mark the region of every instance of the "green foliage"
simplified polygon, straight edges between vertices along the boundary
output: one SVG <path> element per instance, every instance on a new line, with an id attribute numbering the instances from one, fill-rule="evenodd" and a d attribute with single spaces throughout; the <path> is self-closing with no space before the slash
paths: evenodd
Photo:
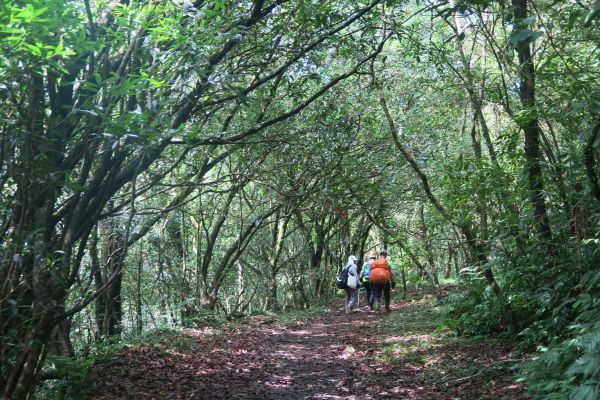
<path id="1" fill-rule="evenodd" d="M 81 398 L 81 392 L 86 390 L 92 383 L 89 378 L 92 369 L 97 360 L 95 357 L 75 358 L 70 357 L 50 356 L 46 362 L 46 370 L 42 372 L 52 371 L 58 379 L 53 379 L 45 380 L 36 390 L 35 398 L 46 400 L 59 400 L 76 399 Z"/>
<path id="2" fill-rule="evenodd" d="M 600 313 L 600 274 L 595 269 L 597 258 L 594 241 L 587 241 L 582 247 L 581 252 L 590 256 L 584 261 L 571 256 L 556 257 L 558 263 L 551 268 L 536 261 L 542 258 L 536 246 L 531 247 L 529 255 L 515 258 L 512 251 L 503 255 L 498 253 L 499 259 L 494 264 L 504 266 L 500 282 L 505 294 L 502 299 L 491 295 L 485 283 L 475 274 L 463 270 L 461 276 L 461 291 L 447 298 L 443 313 L 445 326 L 460 334 L 473 335 L 496 333 L 507 331 L 510 326 L 519 330 L 520 349 L 525 352 L 537 347 L 537 352 L 522 369 L 522 378 L 534 398 L 553 399 L 592 399 L 597 397 L 600 374 L 600 323 L 597 318 Z M 510 312 L 510 320 L 506 319 L 505 309 Z M 568 242 L 564 245 L 568 247 L 572 244 Z"/>
<path id="3" fill-rule="evenodd" d="M 538 31 L 533 31 L 529 29 L 522 29 L 513 33 L 510 37 L 510 41 L 514 44 L 521 42 L 532 43 L 543 35 L 543 33 Z"/>
<path id="4" fill-rule="evenodd" d="M 561 332 L 554 332 L 554 339 L 546 346 L 539 346 L 537 355 L 523 368 L 524 380 L 527 384 L 532 394 L 537 398 L 563 398 L 567 396 L 571 399 L 597 399 L 600 388 L 600 322 L 597 318 L 600 312 L 600 273 L 596 271 L 590 271 L 582 277 L 581 284 L 582 292 L 562 307 L 568 307 L 578 317 Z M 557 331 L 554 327 L 547 326 L 548 330 Z"/>
<path id="5" fill-rule="evenodd" d="M 181 335 L 181 330 L 169 328 L 170 329 L 157 329 L 148 333 L 131 336 L 122 340 L 116 337 L 102 342 L 97 342 L 81 349 L 81 353 L 73 357 L 48 355 L 40 376 L 45 377 L 41 385 L 36 388 L 35 398 L 45 400 L 61 400 L 86 398 L 94 395 L 93 388 L 92 374 L 96 365 L 114 363 L 120 350 L 132 348 L 173 345 L 182 347 L 191 346 L 189 338 Z"/>
<path id="6" fill-rule="evenodd" d="M 542 350 L 525 370 L 526 381 L 535 395 L 588 399 L 598 395 L 598 277 L 594 271 L 599 263 L 598 204 L 591 191 L 600 137 L 590 144 L 600 113 L 597 46 L 600 0 L 589 8 L 541 1 L 523 20 L 515 21 L 508 3 L 483 0 L 425 3 L 385 1 L 343 28 L 369 1 L 283 2 L 252 26 L 247 2 L 201 1 L 196 9 L 188 1 L 124 2 L 109 8 L 109 17 L 102 17 L 107 1 L 69 2 L 54 0 L 0 1 L 0 212 L 3 288 L 2 331 L 15 350 L 34 317 L 33 305 L 56 304 L 59 315 L 92 295 L 112 256 L 104 228 L 127 226 L 132 243 L 123 262 L 121 337 L 98 338 L 94 330 L 102 324 L 94 303 L 72 318 L 75 350 L 98 355 L 107 341 L 131 338 L 140 332 L 174 326 L 213 327 L 249 315 L 277 318 L 272 310 L 314 307 L 335 293 L 330 281 L 347 254 L 388 244 L 393 262 L 404 269 L 410 286 L 424 286 L 447 270 L 460 289 L 445 300 L 445 325 L 460 335 L 519 333 L 521 351 Z M 521 103 L 513 49 L 530 45 L 534 59 L 536 102 L 525 108 Z M 539 122 L 542 191 L 535 194 L 528 175 L 521 128 Z M 538 235 L 530 199 L 542 196 L 554 236 L 548 242 Z M 49 358 L 48 362 L 74 383 L 88 367 L 87 362 Z M 42 231 L 48 239 L 43 276 L 32 276 L 35 237 Z M 388 100 L 399 143 L 415 157 L 409 161 L 392 139 L 380 106 L 380 95 Z M 88 233 L 100 231 L 99 260 L 92 260 Z M 380 54 L 361 65 L 356 64 L 379 46 L 384 34 L 390 35 Z M 66 387 L 56 380 L 49 389 L 70 397 Z M 2 378 L 9 369 L 3 359 L 18 360 L 17 352 L 2 358 Z M 55 284 L 32 294 L 46 276 Z M 490 289 L 490 274 L 500 287 L 500 296 Z M 334 88 L 325 86 L 343 76 Z"/>
<path id="7" fill-rule="evenodd" d="M 465 276 L 460 280 L 461 291 L 457 293 L 453 293 L 444 300 L 444 306 L 442 310 L 443 323 L 442 325 L 460 335 L 477 335 L 499 333 L 504 330 L 503 311 L 504 304 L 502 304 L 499 298 L 492 293 L 490 288 L 486 284 L 484 280 L 476 276 Z"/>

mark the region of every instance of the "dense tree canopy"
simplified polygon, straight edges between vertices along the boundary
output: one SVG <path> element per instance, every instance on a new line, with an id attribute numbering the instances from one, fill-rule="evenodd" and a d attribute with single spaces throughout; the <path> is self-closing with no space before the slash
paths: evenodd
<path id="1" fill-rule="evenodd" d="M 446 324 L 460 334 L 518 334 L 524 350 L 541 352 L 521 371 L 534 397 L 593 399 L 599 394 L 598 324 L 600 187 L 596 162 L 600 140 L 598 85 L 599 4 L 590 1 L 464 0 L 435 2 L 382 0 L 126 1 L 0 0 L 0 383 L 3 398 L 25 398 L 40 381 L 53 355 L 74 355 L 93 344 L 121 335 L 173 325 L 199 326 L 216 314 L 232 316 L 286 308 L 307 308 L 334 295 L 333 278 L 350 253 L 362 258 L 370 251 L 388 248 L 394 267 L 410 285 L 431 284 L 439 294 L 442 277 L 456 277 L 460 290 L 446 301 Z"/>

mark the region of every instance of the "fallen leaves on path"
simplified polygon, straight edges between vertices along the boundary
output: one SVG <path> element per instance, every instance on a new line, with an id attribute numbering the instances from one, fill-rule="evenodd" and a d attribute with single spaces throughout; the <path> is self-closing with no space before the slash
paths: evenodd
<path id="1" fill-rule="evenodd" d="M 524 399 L 523 388 L 514 383 L 514 377 L 507 367 L 519 361 L 510 359 L 510 349 L 501 344 L 433 338 L 427 330 L 416 331 L 403 330 L 397 322 L 427 304 L 404 301 L 393 306 L 391 315 L 378 315 L 361 310 L 350 315 L 334 312 L 291 326 L 283 326 L 258 320 L 244 326 L 212 331 L 186 330 L 183 337 L 174 341 L 168 340 L 139 347 L 122 349 L 111 362 L 97 365 L 94 374 L 94 399 L 163 399 L 403 399 Z"/>

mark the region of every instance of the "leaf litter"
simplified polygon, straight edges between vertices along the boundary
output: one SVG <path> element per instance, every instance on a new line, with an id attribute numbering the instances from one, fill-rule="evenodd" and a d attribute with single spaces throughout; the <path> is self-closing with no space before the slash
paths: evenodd
<path id="1" fill-rule="evenodd" d="M 337 310 L 289 325 L 258 319 L 240 326 L 228 326 L 218 330 L 187 329 L 182 332 L 183 337 L 164 338 L 159 342 L 120 350 L 110 362 L 96 365 L 92 376 L 93 386 L 89 388 L 90 398 L 101 399 L 291 399 L 512 399 L 527 399 L 524 387 L 517 383 L 512 367 L 524 361 L 512 356 L 510 344 L 492 340 L 454 338 L 451 334 L 435 333 L 435 326 L 427 316 L 434 308 L 431 300 L 405 300 L 392 305 L 392 313 L 379 315 L 370 312 L 364 307 L 349 315 Z M 340 303 L 333 307 L 341 309 Z"/>

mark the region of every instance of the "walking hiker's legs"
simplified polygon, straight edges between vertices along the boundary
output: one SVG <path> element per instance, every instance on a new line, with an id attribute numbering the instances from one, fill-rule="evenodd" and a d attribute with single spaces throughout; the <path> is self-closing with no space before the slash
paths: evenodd
<path id="1" fill-rule="evenodd" d="M 385 307 L 386 311 L 389 311 L 390 305 L 390 295 L 391 285 L 392 284 L 388 283 L 382 286 L 385 304 Z"/>
<path id="2" fill-rule="evenodd" d="M 345 300 L 345 311 L 346 313 L 350 313 L 354 307 L 358 304 L 358 289 L 345 288 L 344 290 L 346 295 Z"/>
<path id="3" fill-rule="evenodd" d="M 346 309 L 348 308 L 349 298 L 349 290 L 348 288 L 344 288 L 345 296 L 345 300 L 344 304 Z"/>
<path id="4" fill-rule="evenodd" d="M 350 309 L 350 310 L 358 304 L 358 289 L 349 289 L 351 293 L 350 294 L 350 299 L 348 305 L 348 306 Z"/>
<path id="5" fill-rule="evenodd" d="M 365 281 L 364 284 L 364 286 L 366 290 L 367 303 L 368 303 L 370 309 L 373 310 L 374 306 L 373 303 L 374 301 L 373 296 L 371 283 L 369 281 Z"/>
<path id="6" fill-rule="evenodd" d="M 348 288 L 344 288 L 345 294 L 345 312 L 348 313 L 350 312 L 350 307 L 352 292 L 351 294 L 352 289 Z"/>
<path id="7" fill-rule="evenodd" d="M 371 283 L 371 287 L 373 300 L 373 303 L 375 310 L 379 311 L 380 309 L 380 305 L 382 290 L 382 285 Z"/>

